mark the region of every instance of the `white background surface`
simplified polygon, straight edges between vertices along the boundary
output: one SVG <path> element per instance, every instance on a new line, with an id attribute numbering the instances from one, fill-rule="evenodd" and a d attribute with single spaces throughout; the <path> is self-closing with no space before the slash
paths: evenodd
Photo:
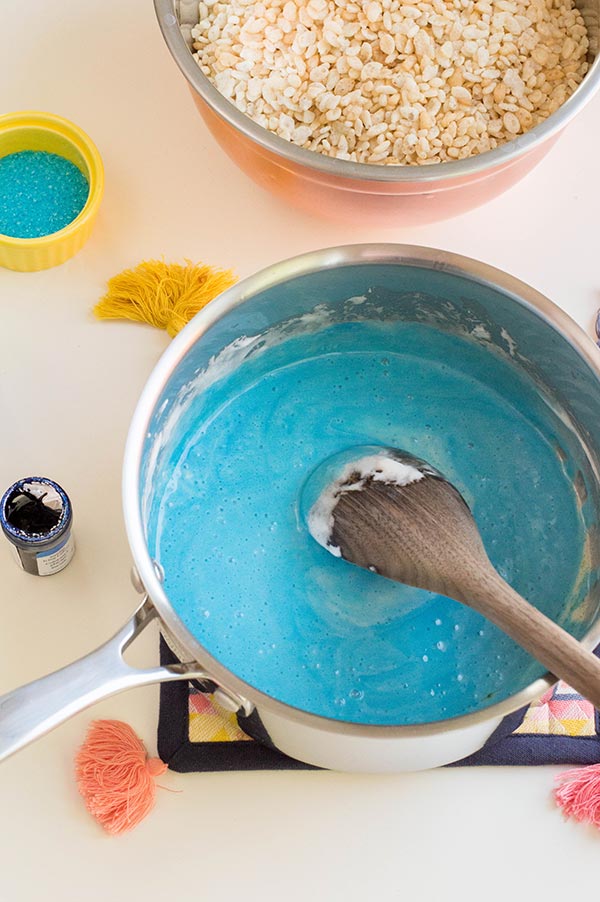
<path id="1" fill-rule="evenodd" d="M 33 275 L 0 271 L 0 490 L 24 475 L 43 473 L 63 484 L 74 502 L 77 555 L 65 572 L 47 579 L 32 578 L 15 567 L 5 541 L 0 546 L 0 692 L 32 679 L 91 650 L 123 623 L 138 601 L 129 583 L 130 557 L 121 514 L 120 483 L 123 444 L 136 399 L 169 337 L 148 327 L 95 321 L 90 312 L 110 276 L 153 255 L 180 262 L 184 257 L 235 268 L 242 277 L 286 256 L 337 243 L 385 240 L 419 243 L 464 253 L 503 268 L 549 295 L 590 331 L 600 299 L 597 214 L 600 198 L 597 163 L 600 96 L 570 128 L 540 167 L 507 194 L 467 216 L 426 228 L 364 229 L 358 221 L 337 227 L 291 211 L 256 187 L 222 155 L 197 114 L 185 84 L 162 42 L 150 0 L 29 1 L 4 5 L 0 35 L 0 112 L 37 108 L 63 115 L 80 124 L 97 142 L 106 166 L 106 194 L 95 232 L 82 252 L 63 267 Z M 114 698 L 79 716 L 0 767 L 0 899 L 13 902 L 43 898 L 60 902 L 191 897 L 210 899 L 324 899 L 499 900 L 542 896 L 547 901 L 596 891 L 600 833 L 565 821 L 550 802 L 553 769 L 467 769 L 381 777 L 327 773 L 188 775 L 166 774 L 159 782 L 178 792 L 159 792 L 155 811 L 132 834 L 108 839 L 83 808 L 72 774 L 72 758 L 93 716 L 129 721 L 154 754 L 158 690 L 150 687 Z M 151 664 L 156 658 L 156 633 L 144 637 L 136 656 Z"/>

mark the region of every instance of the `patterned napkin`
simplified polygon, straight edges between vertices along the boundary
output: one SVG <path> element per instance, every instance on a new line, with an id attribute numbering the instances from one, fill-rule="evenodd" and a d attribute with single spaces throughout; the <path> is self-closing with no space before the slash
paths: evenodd
<path id="1" fill-rule="evenodd" d="M 220 708 L 206 695 L 184 681 L 161 684 L 158 735 L 158 751 L 161 759 L 173 770 L 179 772 L 195 772 L 274 769 L 313 769 L 310 765 L 294 760 L 250 737 L 243 730 L 244 720 Z M 600 722 L 593 706 L 561 681 L 538 701 L 506 717 L 482 749 L 452 766 L 496 765 L 593 764 L 600 762 Z M 161 664 L 174 663 L 177 659 L 161 637 Z"/>

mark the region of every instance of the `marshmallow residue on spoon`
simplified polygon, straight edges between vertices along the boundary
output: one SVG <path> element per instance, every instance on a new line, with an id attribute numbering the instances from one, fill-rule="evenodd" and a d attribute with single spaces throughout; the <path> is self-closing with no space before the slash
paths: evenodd
<path id="1" fill-rule="evenodd" d="M 308 512 L 307 519 L 308 529 L 313 538 L 333 555 L 341 557 L 341 549 L 330 542 L 334 524 L 334 510 L 340 495 L 348 492 L 361 490 L 369 480 L 404 486 L 422 479 L 426 473 L 385 453 L 386 449 L 382 448 L 380 453 L 370 454 L 348 462 L 339 471 L 337 476 L 325 486 Z"/>

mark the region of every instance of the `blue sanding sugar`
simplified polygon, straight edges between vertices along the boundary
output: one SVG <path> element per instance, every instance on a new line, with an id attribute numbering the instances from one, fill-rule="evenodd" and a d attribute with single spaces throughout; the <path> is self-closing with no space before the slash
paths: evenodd
<path id="1" fill-rule="evenodd" d="M 23 151 L 0 158 L 0 234 L 20 238 L 33 238 L 48 235 L 58 231 L 74 220 L 84 207 L 89 194 L 89 185 L 87 179 L 75 165 L 59 155 L 38 151 Z"/>

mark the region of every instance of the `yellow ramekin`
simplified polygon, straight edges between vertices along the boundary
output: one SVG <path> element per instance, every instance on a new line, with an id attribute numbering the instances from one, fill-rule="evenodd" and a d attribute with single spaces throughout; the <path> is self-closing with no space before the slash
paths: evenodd
<path id="1" fill-rule="evenodd" d="M 100 155 L 94 143 L 80 128 L 70 121 L 52 114 L 34 111 L 21 111 L 0 116 L 0 157 L 23 151 L 44 151 L 62 156 L 78 167 L 88 181 L 90 188 L 86 204 L 76 218 L 63 229 L 45 236 L 27 239 L 17 238 L 0 234 L 0 266 L 17 271 L 37 271 L 61 264 L 78 252 L 89 238 L 102 198 L 104 187 L 104 170 Z"/>

